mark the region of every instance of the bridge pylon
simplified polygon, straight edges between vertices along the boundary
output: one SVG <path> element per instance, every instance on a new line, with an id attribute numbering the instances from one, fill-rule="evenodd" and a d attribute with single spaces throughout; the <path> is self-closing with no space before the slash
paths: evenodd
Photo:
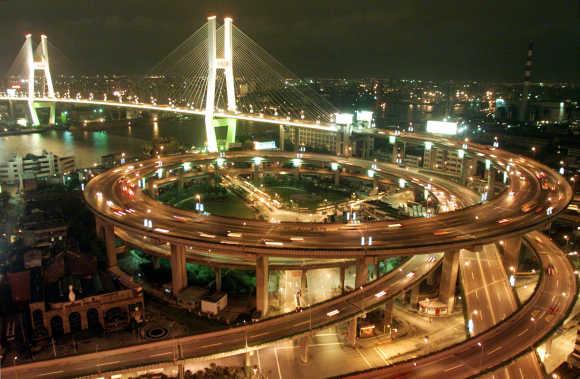
<path id="1" fill-rule="evenodd" d="M 206 100 L 205 117 L 205 122 L 207 142 L 207 147 L 209 152 L 214 152 L 218 151 L 216 135 L 214 128 L 215 98 L 217 70 L 219 69 L 224 70 L 226 84 L 227 98 L 227 110 L 231 112 L 236 111 L 236 100 L 233 71 L 232 30 L 233 20 L 227 16 L 224 20 L 224 41 L 223 58 L 217 58 L 216 16 L 210 16 L 208 19 L 208 70 Z"/>
<path id="2" fill-rule="evenodd" d="M 36 110 L 36 109 L 44 106 L 44 103 L 35 103 L 35 75 L 36 71 L 43 71 L 46 83 L 47 93 L 47 97 L 51 98 L 55 98 L 55 94 L 50 69 L 47 41 L 47 36 L 43 34 L 39 46 L 38 60 L 35 59 L 33 48 L 32 35 L 27 33 L 25 42 L 26 64 L 28 88 L 28 108 L 32 125 L 37 126 L 40 124 Z M 50 113 L 49 124 L 55 124 L 55 104 L 52 102 L 49 103 Z"/>

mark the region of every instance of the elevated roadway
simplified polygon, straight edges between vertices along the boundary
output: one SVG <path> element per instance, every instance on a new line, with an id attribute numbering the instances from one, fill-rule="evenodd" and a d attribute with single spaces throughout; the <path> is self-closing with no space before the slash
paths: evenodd
<path id="1" fill-rule="evenodd" d="M 316 258 L 335 258 L 414 254 L 468 247 L 494 242 L 502 238 L 521 235 L 546 224 L 566 207 L 572 196 L 571 188 L 564 180 L 544 165 L 498 150 L 490 151 L 487 147 L 472 145 L 469 150 L 505 165 L 510 164 L 509 189 L 490 201 L 461 210 L 438 215 L 428 219 L 415 219 L 396 221 L 381 221 L 349 225 L 331 224 L 277 223 L 202 215 L 176 209 L 153 200 L 140 191 L 130 198 L 121 192 L 123 180 L 136 180 L 152 174 L 160 167 L 170 167 L 197 160 L 210 161 L 218 157 L 189 155 L 165 157 L 140 163 L 138 167 L 126 165 L 98 176 L 89 182 L 84 193 L 88 205 L 98 218 L 127 231 L 160 239 L 164 241 L 207 250 L 273 256 L 286 256 Z M 336 162 L 342 166 L 369 167 L 369 161 L 350 158 L 302 154 L 300 160 Z M 411 174 L 424 183 L 440 180 L 433 176 L 383 163 L 375 163 L 375 170 L 379 176 L 383 172 L 396 175 L 398 170 L 407 175 Z M 288 153 L 268 153 L 268 159 L 294 159 L 297 155 Z M 373 244 L 361 250 L 361 236 L 372 236 Z M 245 157 L 250 158 L 247 152 L 225 154 L 225 159 Z M 121 216 L 114 213 L 116 208 L 131 209 L 135 212 Z M 144 227 L 143 219 L 152 219 L 153 228 Z"/>
<path id="2" fill-rule="evenodd" d="M 174 360 L 232 355 L 256 349 L 279 340 L 312 332 L 342 321 L 351 319 L 389 300 L 409 286 L 417 284 L 437 266 L 443 254 L 435 254 L 436 259 L 427 261 L 425 256 L 413 256 L 399 268 L 360 289 L 335 299 L 321 303 L 301 312 L 290 313 L 245 326 L 232 328 L 221 331 L 155 342 L 95 353 L 36 362 L 2 369 L 3 379 L 19 378 L 65 378 L 85 376 L 100 372 L 120 370 L 133 367 L 141 367 Z"/>
<path id="3" fill-rule="evenodd" d="M 535 293 L 518 311 L 493 327 L 459 344 L 441 351 L 410 361 L 375 370 L 353 374 L 347 377 L 354 378 L 440 378 L 444 376 L 450 378 L 467 378 L 500 367 L 515 358 L 523 357 L 542 342 L 548 335 L 564 321 L 575 302 L 577 290 L 577 277 L 567 258 L 557 246 L 546 236 L 539 232 L 531 232 L 524 237 L 538 255 L 542 266 L 542 273 Z M 552 274 L 546 273 L 551 266 L 554 270 Z"/>
<path id="4" fill-rule="evenodd" d="M 427 263 L 424 256 L 414 256 L 405 265 L 382 278 L 344 296 L 314 306 L 305 311 L 288 314 L 249 325 L 211 333 L 156 342 L 96 353 L 37 362 L 3 369 L 3 378 L 65 378 L 89 375 L 98 372 L 114 372 L 133 367 L 144 367 L 165 362 L 182 362 L 187 359 L 196 359 L 236 354 L 259 348 L 280 339 L 307 334 L 337 322 L 348 320 L 390 299 L 397 293 L 408 287 L 416 284 L 433 269 L 442 255 L 438 253 L 436 262 Z M 565 255 L 543 233 L 533 232 L 525 237 L 539 256 L 543 271 L 536 291 L 522 308 L 502 322 L 473 338 L 444 350 L 410 361 L 372 371 L 350 374 L 354 378 L 439 378 L 443 376 L 455 378 L 464 378 L 508 364 L 515 357 L 526 354 L 536 346 L 564 320 L 574 303 L 577 286 L 576 276 Z M 551 276 L 545 273 L 551 264 L 555 271 Z M 409 272 L 415 273 L 411 278 Z"/>

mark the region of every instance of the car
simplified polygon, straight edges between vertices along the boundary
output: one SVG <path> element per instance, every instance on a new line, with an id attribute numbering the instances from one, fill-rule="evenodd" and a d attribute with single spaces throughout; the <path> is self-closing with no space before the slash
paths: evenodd
<path id="1" fill-rule="evenodd" d="M 546 267 L 546 272 L 548 276 L 553 276 L 556 272 L 556 270 L 552 263 L 547 265 L 549 266 Z"/>
<path id="2" fill-rule="evenodd" d="M 432 255 L 428 255 L 425 260 L 425 263 L 429 264 L 435 262 L 437 258 L 436 256 Z"/>

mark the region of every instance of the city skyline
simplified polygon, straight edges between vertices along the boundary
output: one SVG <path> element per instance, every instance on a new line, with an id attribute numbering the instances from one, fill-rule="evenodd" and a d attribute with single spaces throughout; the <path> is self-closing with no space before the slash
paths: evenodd
<path id="1" fill-rule="evenodd" d="M 233 16 L 237 24 L 274 56 L 302 77 L 383 77 L 448 80 L 521 81 L 528 41 L 534 41 L 535 51 L 532 81 L 556 81 L 577 82 L 580 78 L 577 68 L 579 31 L 575 21 L 578 9 L 566 1 L 544 4 L 519 1 L 506 4 L 494 1 L 476 5 L 440 1 L 436 6 L 413 2 L 390 2 L 384 5 L 373 2 L 358 2 L 355 10 L 350 2 L 341 1 L 295 4 L 272 4 L 261 1 L 253 1 L 242 4 L 227 1 L 190 4 L 178 1 L 155 5 L 140 1 L 132 1 L 105 6 L 100 2 L 79 3 L 62 1 L 57 4 L 5 1 L 0 3 L 1 32 L 4 37 L 0 43 L 0 69 L 5 73 L 14 58 L 4 52 L 17 49 L 25 33 L 47 33 L 78 73 L 103 73 L 134 74 L 147 72 L 166 55 L 201 25 L 198 21 L 210 14 Z M 67 37 L 72 33 L 79 37 L 72 40 Z"/>
<path id="2" fill-rule="evenodd" d="M 12 51 L 13 62 L 0 81 L 0 377 L 65 379 L 88 376 L 101 379 L 312 378 L 332 377 L 363 378 L 463 378 L 479 376 L 568 379 L 580 370 L 580 304 L 578 297 L 580 215 L 580 85 L 544 80 L 533 73 L 537 64 L 555 77 L 567 74 L 563 66 L 537 59 L 539 47 L 551 46 L 553 57 L 563 58 L 561 45 L 541 42 L 556 36 L 564 43 L 576 30 L 563 31 L 566 20 L 543 26 L 524 54 L 503 51 L 498 42 L 515 45 L 536 26 L 528 12 L 546 11 L 536 17 L 548 22 L 558 9 L 495 4 L 459 5 L 444 1 L 434 5 L 411 2 L 356 8 L 343 0 L 306 5 L 217 2 L 195 17 L 201 24 L 183 40 L 183 20 L 201 10 L 188 3 L 161 4 L 127 0 L 119 5 L 92 1 L 77 5 L 66 0 L 33 8 L 10 2 L 16 31 L 42 13 L 46 28 L 29 30 Z M 525 60 L 518 80 L 440 79 L 447 72 L 459 76 L 498 72 L 508 76 L 516 55 Z M 429 74 L 425 78 L 375 79 L 375 69 Z M 149 57 L 166 54 L 147 74 L 126 72 L 150 65 Z M 388 48 L 409 52 L 389 62 Z M 344 79 L 344 68 L 361 72 L 354 80 Z M 504 13 L 490 22 L 489 15 L 500 8 Z M 493 33 L 478 26 L 493 25 Z"/>

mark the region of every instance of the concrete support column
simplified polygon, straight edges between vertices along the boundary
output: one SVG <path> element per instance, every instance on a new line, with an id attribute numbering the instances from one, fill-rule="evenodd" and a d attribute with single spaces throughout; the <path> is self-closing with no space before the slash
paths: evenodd
<path id="1" fill-rule="evenodd" d="M 512 274 L 518 273 L 519 259 L 522 243 L 521 237 L 514 237 L 503 240 L 503 243 L 500 245 L 503 252 L 503 261 L 505 268 L 509 274 L 514 273 Z"/>
<path id="2" fill-rule="evenodd" d="M 280 151 L 284 151 L 285 149 L 285 130 L 284 125 L 280 125 L 279 128 L 279 147 Z"/>
<path id="3" fill-rule="evenodd" d="M 340 185 L 340 172 L 339 170 L 341 169 L 337 169 L 334 174 L 334 183 L 336 186 Z"/>
<path id="4" fill-rule="evenodd" d="M 309 357 L 308 353 L 309 349 L 309 345 L 311 341 L 311 335 L 309 334 L 304 336 L 300 337 L 299 343 L 301 352 L 300 357 L 301 362 L 304 363 L 308 363 Z"/>
<path id="5" fill-rule="evenodd" d="M 440 283 L 439 298 L 441 302 L 447 305 L 448 310 L 448 314 L 451 314 L 453 310 L 455 301 L 455 295 L 459 265 L 459 249 L 455 249 L 444 253 L 443 265 L 442 270 Z"/>
<path id="6" fill-rule="evenodd" d="M 357 258 L 356 263 L 356 271 L 355 286 L 357 290 L 362 286 L 367 283 L 368 279 L 368 269 L 369 263 L 372 263 L 372 258 Z"/>
<path id="7" fill-rule="evenodd" d="M 160 260 L 161 258 L 157 256 L 152 256 L 153 269 L 154 268 L 156 270 L 160 268 Z"/>
<path id="8" fill-rule="evenodd" d="M 188 285 L 187 280 L 186 264 L 185 253 L 185 248 L 183 245 L 171 244 L 171 260 L 170 260 L 172 276 L 172 286 L 173 294 L 176 295 L 180 293 Z"/>
<path id="9" fill-rule="evenodd" d="M 461 183 L 459 184 L 466 185 L 469 181 L 469 177 L 473 176 L 474 172 L 475 162 L 471 159 L 464 157 L 461 164 Z"/>
<path id="10" fill-rule="evenodd" d="M 347 344 L 351 346 L 351 347 L 355 347 L 356 346 L 357 334 L 357 317 L 354 317 L 354 318 L 347 322 L 346 339 Z"/>
<path id="11" fill-rule="evenodd" d="M 256 259 L 256 306 L 257 310 L 261 312 L 262 317 L 266 316 L 268 311 L 268 293 L 269 271 L 269 262 L 268 257 L 258 256 Z"/>
<path id="12" fill-rule="evenodd" d="M 68 316 L 69 315 L 63 314 L 61 316 L 63 322 L 63 326 L 64 334 L 68 334 L 71 332 L 70 325 L 70 320 Z"/>
<path id="13" fill-rule="evenodd" d="M 96 234 L 99 239 L 104 239 L 104 237 L 103 222 L 97 217 L 95 217 L 95 224 Z"/>
<path id="14" fill-rule="evenodd" d="M 183 363 L 180 363 L 177 365 L 178 369 L 178 379 L 184 379 L 185 377 L 185 368 Z"/>
<path id="15" fill-rule="evenodd" d="M 340 283 L 339 283 L 341 291 L 341 295 L 345 293 L 345 280 L 346 268 L 345 266 L 341 266 L 340 269 Z"/>
<path id="16" fill-rule="evenodd" d="M 110 224 L 105 224 L 103 228 L 105 236 L 105 242 L 107 258 L 107 263 L 108 267 L 113 267 L 117 266 L 117 252 L 115 244 L 114 226 Z"/>
<path id="17" fill-rule="evenodd" d="M 487 189 L 488 196 L 487 194 L 487 199 L 490 200 L 494 197 L 495 193 L 495 192 L 496 171 L 493 166 L 489 166 L 491 167 L 486 171 L 487 182 L 487 186 L 488 190 Z"/>
<path id="18" fill-rule="evenodd" d="M 426 281 L 429 286 L 433 286 L 435 282 L 435 271 L 437 270 L 432 270 L 428 275 L 427 274 Z"/>
<path id="19" fill-rule="evenodd" d="M 432 169 L 435 167 L 437 156 L 436 150 L 434 146 L 430 146 L 432 147 L 429 149 L 425 148 L 423 160 L 424 164 L 423 167 L 428 169 Z"/>
<path id="20" fill-rule="evenodd" d="M 181 192 L 183 191 L 184 187 L 184 172 L 183 170 L 179 170 L 177 179 L 177 183 L 178 191 Z"/>
<path id="21" fill-rule="evenodd" d="M 311 303 L 309 294 L 308 285 L 308 276 L 307 278 L 308 271 L 306 270 L 302 270 L 301 273 L 301 285 L 300 289 L 303 297 L 307 296 L 309 297 L 305 300 L 308 300 L 309 305 Z"/>
<path id="22" fill-rule="evenodd" d="M 153 178 L 149 178 L 146 183 L 148 191 L 151 197 L 155 199 L 158 195 L 158 189 L 154 179 Z"/>
<path id="23" fill-rule="evenodd" d="M 392 327 L 392 321 L 393 307 L 394 303 L 392 299 L 388 301 L 387 301 L 384 306 L 383 319 L 383 330 L 385 333 L 387 329 Z"/>
<path id="24" fill-rule="evenodd" d="M 361 158 L 364 159 L 369 159 L 373 151 L 374 145 L 374 138 L 371 136 L 365 136 L 362 140 L 362 145 Z"/>
<path id="25" fill-rule="evenodd" d="M 409 304 L 411 309 L 417 309 L 419 300 L 420 292 L 420 284 L 418 284 L 413 287 L 412 287 L 410 295 L 410 302 Z"/>
<path id="26" fill-rule="evenodd" d="M 88 324 L 88 320 L 87 313 L 86 311 L 82 311 L 78 313 L 80 313 L 81 325 L 81 329 L 83 330 L 88 329 L 89 325 Z"/>
<path id="27" fill-rule="evenodd" d="M 222 273 L 221 268 L 217 267 L 215 269 L 214 267 L 215 277 L 215 281 L 216 291 L 220 292 L 222 288 Z"/>

